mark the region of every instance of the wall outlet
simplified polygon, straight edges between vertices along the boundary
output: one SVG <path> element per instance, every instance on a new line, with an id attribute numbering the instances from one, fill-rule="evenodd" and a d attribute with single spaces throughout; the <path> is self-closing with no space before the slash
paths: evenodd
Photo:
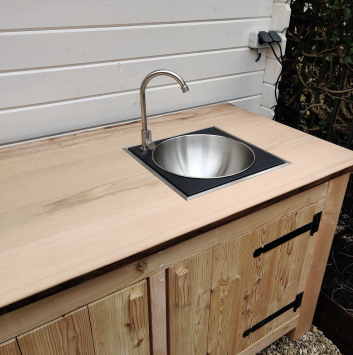
<path id="1" fill-rule="evenodd" d="M 262 44 L 259 43 L 259 37 L 258 35 L 260 31 L 253 31 L 255 32 L 250 32 L 249 39 L 249 47 L 252 48 L 265 48 L 270 47 L 269 44 L 266 43 Z"/>

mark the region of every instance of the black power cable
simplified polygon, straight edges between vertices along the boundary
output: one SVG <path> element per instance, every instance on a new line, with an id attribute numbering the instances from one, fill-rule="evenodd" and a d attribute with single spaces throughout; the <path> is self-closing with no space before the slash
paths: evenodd
<path id="1" fill-rule="evenodd" d="M 275 94 L 276 104 L 275 115 L 274 120 L 279 120 L 281 119 L 280 104 L 279 105 L 277 90 L 279 91 L 280 89 L 280 80 L 282 76 L 283 72 L 284 64 L 284 59 L 281 45 L 280 44 L 282 41 L 281 37 L 279 36 L 277 32 L 273 31 L 269 31 L 269 34 L 273 41 L 273 42 L 277 43 L 278 46 L 280 51 L 280 59 L 278 56 L 273 47 L 271 43 L 269 43 L 269 44 L 274 55 L 277 60 L 280 64 L 281 66 L 281 70 L 275 84 Z"/>
<path id="2" fill-rule="evenodd" d="M 277 120 L 281 119 L 279 100 L 277 92 L 280 88 L 280 80 L 283 73 L 284 61 L 282 50 L 280 43 L 282 39 L 276 31 L 268 31 L 270 32 L 263 31 L 259 31 L 258 36 L 259 44 L 263 45 L 263 44 L 267 43 L 270 47 L 275 57 L 281 66 L 281 70 L 275 84 L 275 93 L 276 105 L 271 108 L 272 110 L 275 106 L 275 115 L 273 119 Z M 280 59 L 278 56 L 273 46 L 273 43 L 277 43 L 279 47 L 280 53 Z M 259 53 L 258 57 L 255 62 L 258 62 L 261 57 L 261 53 L 259 48 Z"/>

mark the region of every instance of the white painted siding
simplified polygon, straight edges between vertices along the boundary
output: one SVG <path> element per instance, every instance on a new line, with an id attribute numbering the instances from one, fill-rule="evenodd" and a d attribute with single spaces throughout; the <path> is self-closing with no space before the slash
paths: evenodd
<path id="1" fill-rule="evenodd" d="M 170 69 L 180 74 L 189 84 L 190 92 L 183 95 L 177 85 L 170 78 L 156 78 L 150 83 L 147 92 L 147 114 L 154 115 L 224 101 L 228 101 L 259 114 L 266 63 L 266 54 L 256 63 L 257 52 L 248 48 L 249 31 L 269 28 L 275 21 L 271 19 L 273 0 L 68 0 L 0 0 L 0 143 L 6 143 L 139 118 L 140 114 L 138 89 L 143 78 L 150 72 L 157 69 Z"/>

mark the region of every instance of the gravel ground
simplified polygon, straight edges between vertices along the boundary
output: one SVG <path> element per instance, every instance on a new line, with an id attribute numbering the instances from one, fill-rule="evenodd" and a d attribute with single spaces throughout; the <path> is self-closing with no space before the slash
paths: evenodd
<path id="1" fill-rule="evenodd" d="M 300 338 L 296 341 L 292 341 L 291 339 L 286 336 L 284 336 L 276 341 L 266 348 L 262 350 L 259 354 L 262 355 L 342 355 L 338 348 L 332 343 L 332 341 L 325 337 L 322 331 L 318 330 L 315 326 L 312 326 L 311 331 L 307 333 Z"/>

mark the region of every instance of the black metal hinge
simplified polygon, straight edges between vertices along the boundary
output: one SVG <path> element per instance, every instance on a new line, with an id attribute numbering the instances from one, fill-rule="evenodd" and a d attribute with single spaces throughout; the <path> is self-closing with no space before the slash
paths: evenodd
<path id="1" fill-rule="evenodd" d="M 243 335 L 244 338 L 248 336 L 260 328 L 273 320 L 287 311 L 293 308 L 293 311 L 296 312 L 298 308 L 300 308 L 302 302 L 304 291 L 296 296 L 296 299 L 291 303 L 271 315 L 255 325 L 244 332 Z"/>
<path id="2" fill-rule="evenodd" d="M 255 258 L 275 248 L 300 235 L 309 231 L 311 236 L 318 231 L 319 226 L 321 218 L 322 212 L 318 212 L 320 213 L 315 214 L 312 222 L 305 225 L 269 243 L 255 250 L 253 256 Z"/>

